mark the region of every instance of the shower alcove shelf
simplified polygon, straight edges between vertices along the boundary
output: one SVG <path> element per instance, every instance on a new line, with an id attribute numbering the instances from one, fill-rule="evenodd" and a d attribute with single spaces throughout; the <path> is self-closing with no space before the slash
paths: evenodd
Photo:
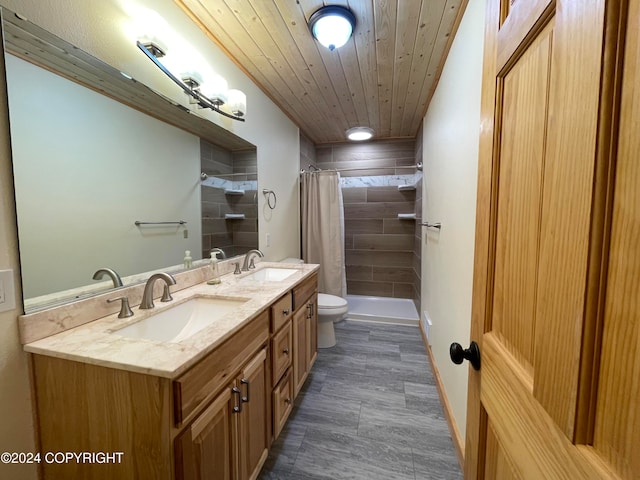
<path id="1" fill-rule="evenodd" d="M 416 213 L 398 213 L 396 217 L 400 220 L 416 220 Z"/>
<path id="2" fill-rule="evenodd" d="M 224 215 L 225 220 L 241 220 L 245 219 L 245 214 L 238 214 L 228 213 Z"/>

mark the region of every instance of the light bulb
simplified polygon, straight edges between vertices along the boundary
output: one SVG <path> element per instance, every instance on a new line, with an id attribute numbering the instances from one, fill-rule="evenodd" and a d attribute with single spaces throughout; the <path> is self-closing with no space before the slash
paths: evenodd
<path id="1" fill-rule="evenodd" d="M 238 117 L 246 116 L 246 96 L 243 92 L 239 90 L 232 89 L 228 91 L 228 107 L 232 114 Z"/>
<path id="2" fill-rule="evenodd" d="M 201 94 L 211 101 L 214 104 L 218 106 L 225 104 L 228 100 L 228 88 L 227 81 L 220 75 L 215 74 L 206 79 L 200 89 Z"/>

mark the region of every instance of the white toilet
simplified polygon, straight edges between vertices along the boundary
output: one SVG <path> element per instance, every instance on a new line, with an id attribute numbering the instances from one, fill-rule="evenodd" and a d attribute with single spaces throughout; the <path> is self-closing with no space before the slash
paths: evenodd
<path id="1" fill-rule="evenodd" d="M 334 322 L 338 322 L 345 316 L 348 311 L 348 304 L 346 300 L 338 296 L 320 293 L 318 295 L 318 348 L 329 348 L 335 346 L 336 342 L 334 327 Z"/>
<path id="2" fill-rule="evenodd" d="M 348 305 L 347 300 L 334 295 L 319 293 L 317 302 L 318 316 L 318 348 L 330 348 L 336 345 L 336 341 L 334 327 L 333 323 L 342 320 L 348 311 Z M 286 258 L 280 263 L 303 263 L 302 259 L 290 258 Z"/>

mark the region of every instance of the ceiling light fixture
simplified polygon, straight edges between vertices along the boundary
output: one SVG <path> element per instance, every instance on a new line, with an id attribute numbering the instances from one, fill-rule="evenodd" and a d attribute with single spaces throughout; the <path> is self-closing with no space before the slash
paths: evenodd
<path id="1" fill-rule="evenodd" d="M 312 34 L 320 43 L 331 51 L 344 45 L 350 38 L 355 28 L 356 22 L 355 16 L 351 10 L 345 7 L 334 5 L 330 5 L 322 7 L 313 13 L 309 19 L 308 25 Z"/>
<path id="2" fill-rule="evenodd" d="M 346 131 L 346 135 L 349 140 L 356 141 L 363 141 L 368 140 L 372 138 L 374 133 L 374 130 L 368 127 L 364 127 L 360 126 L 361 127 L 355 127 L 351 128 Z"/>
<path id="3" fill-rule="evenodd" d="M 243 122 L 246 111 L 246 95 L 238 90 L 227 90 L 227 85 L 225 80 L 217 75 L 208 80 L 203 78 L 197 71 L 183 72 L 179 79 L 158 60 L 167 49 L 156 49 L 157 44 L 144 43 L 139 40 L 137 44 L 138 48 L 164 73 L 184 91 L 190 98 L 190 102 L 198 105 L 203 108 L 208 108 L 226 117 Z M 233 105 L 229 102 L 230 113 L 224 111 L 220 108 L 233 93 L 234 97 Z"/>

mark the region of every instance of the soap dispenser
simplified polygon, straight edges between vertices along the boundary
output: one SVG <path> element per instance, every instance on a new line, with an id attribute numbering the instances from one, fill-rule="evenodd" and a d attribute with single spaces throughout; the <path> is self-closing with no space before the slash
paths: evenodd
<path id="1" fill-rule="evenodd" d="M 192 261 L 191 252 L 188 250 L 185 251 L 184 264 L 184 268 L 192 268 Z"/>
<path id="2" fill-rule="evenodd" d="M 219 276 L 218 263 L 217 252 L 211 252 L 210 273 L 210 279 L 206 282 L 210 285 L 213 285 L 221 283 Z"/>

